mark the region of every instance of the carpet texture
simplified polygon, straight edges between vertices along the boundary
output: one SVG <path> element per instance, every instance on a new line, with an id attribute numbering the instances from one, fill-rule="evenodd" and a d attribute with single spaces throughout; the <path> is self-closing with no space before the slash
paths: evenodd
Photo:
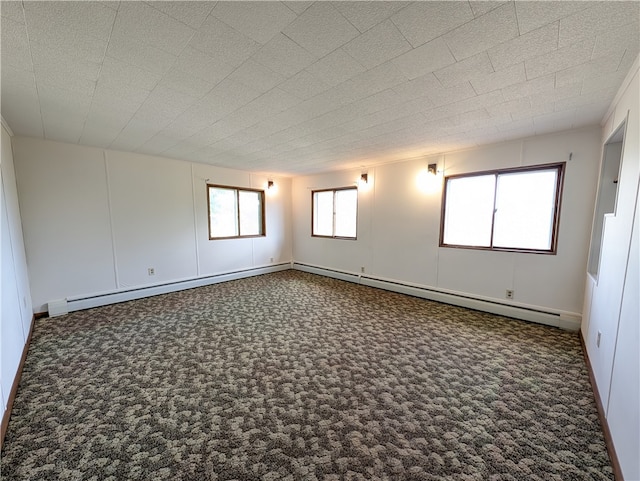
<path id="1" fill-rule="evenodd" d="M 2 480 L 363 480 L 605 480 L 613 477 L 577 334 L 290 270 L 71 314 L 37 321 L 2 454 Z"/>

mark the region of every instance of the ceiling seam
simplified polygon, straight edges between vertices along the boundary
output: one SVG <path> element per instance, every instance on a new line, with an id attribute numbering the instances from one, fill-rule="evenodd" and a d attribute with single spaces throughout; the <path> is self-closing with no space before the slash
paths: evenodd
<path id="1" fill-rule="evenodd" d="M 100 64 L 99 68 L 94 85 L 93 91 L 91 95 L 91 101 L 89 105 L 89 108 L 85 117 L 80 135 L 78 139 L 78 144 L 83 137 L 86 126 L 94 101 L 95 94 L 97 87 L 102 71 L 107 52 L 117 17 L 118 11 L 116 10 L 111 26 Z"/>
<path id="2" fill-rule="evenodd" d="M 33 77 L 34 85 L 36 92 L 36 98 L 37 98 L 43 137 L 47 138 L 43 113 L 42 112 L 42 107 L 40 99 L 40 92 L 38 87 L 38 83 L 36 73 L 35 64 L 33 60 L 33 55 L 31 45 L 31 41 L 29 33 L 29 29 L 25 13 L 24 0 L 20 2 L 24 22 L 24 26 L 25 32 L 27 36 L 27 43 L 29 47 L 29 54 L 31 62 Z"/>

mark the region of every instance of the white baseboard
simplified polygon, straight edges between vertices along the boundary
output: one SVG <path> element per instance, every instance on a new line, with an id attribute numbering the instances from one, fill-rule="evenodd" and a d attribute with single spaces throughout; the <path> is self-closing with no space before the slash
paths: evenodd
<path id="1" fill-rule="evenodd" d="M 556 327 L 571 331 L 579 331 L 581 323 L 581 315 L 577 313 L 554 311 L 543 307 L 515 305 L 476 296 L 471 294 L 452 292 L 426 286 L 414 285 L 400 281 L 384 279 L 373 276 L 360 274 L 294 262 L 293 267 L 294 269 L 373 287 L 444 303 L 527 321 Z"/>
<path id="2" fill-rule="evenodd" d="M 74 311 L 86 309 L 132 300 L 188 289 L 259 275 L 291 269 L 291 262 L 222 273 L 214 275 L 188 279 L 167 283 L 131 289 L 114 291 L 88 296 L 71 297 L 66 299 L 49 302 L 49 315 L 52 317 Z"/>

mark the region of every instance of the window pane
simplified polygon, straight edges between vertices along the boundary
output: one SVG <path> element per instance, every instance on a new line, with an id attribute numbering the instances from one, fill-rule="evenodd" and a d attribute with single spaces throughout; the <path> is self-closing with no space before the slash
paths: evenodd
<path id="1" fill-rule="evenodd" d="M 315 192 L 313 198 L 313 212 L 314 216 L 313 221 L 313 234 L 323 236 L 333 236 L 333 191 L 326 191 L 324 192 Z"/>
<path id="2" fill-rule="evenodd" d="M 261 192 L 245 191 L 240 190 L 239 193 L 240 215 L 240 236 L 254 236 L 262 234 L 262 217 Z"/>
<path id="3" fill-rule="evenodd" d="M 209 207 L 210 219 L 210 237 L 232 237 L 238 235 L 236 190 L 232 189 L 209 187 L 209 197 L 210 203 Z"/>
<path id="4" fill-rule="evenodd" d="M 338 190 L 335 194 L 335 236 L 340 237 L 356 237 L 357 211 L 357 189 L 349 189 L 347 190 Z"/>
<path id="5" fill-rule="evenodd" d="M 444 233 L 443 244 L 485 247 L 489 247 L 491 239 L 491 229 L 493 214 L 495 174 L 459 178 L 447 179 Z"/>
<path id="6" fill-rule="evenodd" d="M 494 234 L 494 247 L 502 247 L 529 249 L 550 250 L 552 246 L 552 238 L 556 193 L 557 169 L 543 171 L 502 174 L 498 177 Z"/>

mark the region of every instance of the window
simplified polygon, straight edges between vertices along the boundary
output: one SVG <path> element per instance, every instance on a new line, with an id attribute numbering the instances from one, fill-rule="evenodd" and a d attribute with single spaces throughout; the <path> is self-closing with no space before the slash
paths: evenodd
<path id="1" fill-rule="evenodd" d="M 216 239 L 265 236 L 264 191 L 207 184 L 207 192 L 209 219 L 209 240 Z"/>
<path id="2" fill-rule="evenodd" d="M 565 163 L 450 176 L 445 178 L 440 246 L 539 253 L 555 253 L 556 249 L 561 195 Z"/>
<path id="3" fill-rule="evenodd" d="M 357 187 L 348 187 L 346 188 L 316 191 L 312 191 L 312 236 L 352 239 L 356 239 L 357 209 Z"/>

